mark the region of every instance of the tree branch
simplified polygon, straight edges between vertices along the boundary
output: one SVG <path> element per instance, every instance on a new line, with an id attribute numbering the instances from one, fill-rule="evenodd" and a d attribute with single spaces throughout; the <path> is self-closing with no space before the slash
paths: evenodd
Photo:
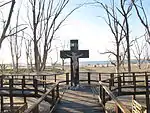
<path id="1" fill-rule="evenodd" d="M 6 33 L 11 20 L 12 15 L 15 3 L 15 0 L 12 0 L 12 4 L 9 12 L 8 21 L 7 19 L 6 25 L 3 30 L 0 40 L 0 48 L 1 48 L 3 40 L 6 38 L 5 35 Z"/>
<path id="2" fill-rule="evenodd" d="M 7 1 L 9 2 L 4 3 L 1 5 L 0 6 L 1 7 L 2 7 L 10 3 L 12 1 Z"/>

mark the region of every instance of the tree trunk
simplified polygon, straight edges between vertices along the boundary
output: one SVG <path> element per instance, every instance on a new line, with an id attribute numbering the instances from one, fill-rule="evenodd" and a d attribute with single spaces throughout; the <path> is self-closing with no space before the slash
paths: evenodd
<path id="1" fill-rule="evenodd" d="M 47 56 L 47 54 L 48 56 L 47 51 L 45 51 L 43 57 L 42 64 L 40 70 L 41 71 L 43 71 L 44 70 L 46 66 Z"/>
<path id="2" fill-rule="evenodd" d="M 26 53 L 26 57 L 27 69 L 29 73 L 29 53 L 30 52 Z"/>
<path id="3" fill-rule="evenodd" d="M 35 64 L 35 68 L 38 73 L 40 68 L 39 67 L 39 63 L 38 59 L 39 59 L 38 47 L 37 36 L 36 32 L 37 28 L 36 15 L 35 9 L 36 10 L 35 8 L 36 0 L 34 0 L 33 3 L 32 11 L 33 13 L 33 32 L 34 46 L 34 50 Z"/>
<path id="4" fill-rule="evenodd" d="M 19 59 L 17 55 L 16 57 L 16 73 L 18 73 L 18 66 L 19 68 L 18 61 Z"/>
<path id="5" fill-rule="evenodd" d="M 120 71 L 120 54 L 119 47 L 119 43 L 115 43 L 117 44 L 117 57 L 116 55 L 117 63 L 116 67 L 117 65 L 117 73 L 121 72 Z"/>
<path id="6" fill-rule="evenodd" d="M 130 50 L 129 37 L 126 38 L 127 42 L 127 50 L 128 62 L 128 72 L 131 72 L 131 62 L 130 58 L 131 60 L 130 55 Z"/>
<path id="7" fill-rule="evenodd" d="M 34 42 L 34 51 L 35 63 L 35 68 L 38 73 L 40 70 L 40 65 L 39 58 L 38 47 L 36 42 Z"/>
<path id="8" fill-rule="evenodd" d="M 13 51 L 12 38 L 11 36 L 10 38 L 10 45 L 11 53 L 12 61 L 13 71 L 15 68 L 15 64 Z"/>

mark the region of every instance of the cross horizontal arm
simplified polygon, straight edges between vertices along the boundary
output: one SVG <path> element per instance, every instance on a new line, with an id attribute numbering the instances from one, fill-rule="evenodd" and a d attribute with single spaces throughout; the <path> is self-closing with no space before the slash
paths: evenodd
<path id="1" fill-rule="evenodd" d="M 79 58 L 89 58 L 89 50 L 82 50 L 74 51 L 66 50 L 64 51 L 60 51 L 60 57 L 63 58 L 71 58 L 72 54 L 72 52 L 77 53 L 78 56 L 79 54 Z"/>
<path id="2" fill-rule="evenodd" d="M 89 58 L 89 50 L 79 50 L 78 53 L 79 56 L 80 54 L 83 55 L 78 58 Z"/>
<path id="3" fill-rule="evenodd" d="M 72 58 L 68 56 L 71 56 L 71 51 L 70 50 L 66 50 L 64 51 L 60 51 L 60 57 L 63 58 Z"/>

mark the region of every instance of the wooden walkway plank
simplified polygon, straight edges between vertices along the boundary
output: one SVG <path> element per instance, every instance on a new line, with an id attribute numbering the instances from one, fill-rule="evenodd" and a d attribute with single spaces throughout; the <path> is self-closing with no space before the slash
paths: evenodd
<path id="1" fill-rule="evenodd" d="M 80 87 L 75 90 L 76 89 L 70 89 L 65 92 L 61 100 L 57 106 L 55 112 L 56 113 L 104 113 L 102 106 L 99 103 L 97 97 L 93 94 L 90 86 L 82 86 L 84 87 Z"/>

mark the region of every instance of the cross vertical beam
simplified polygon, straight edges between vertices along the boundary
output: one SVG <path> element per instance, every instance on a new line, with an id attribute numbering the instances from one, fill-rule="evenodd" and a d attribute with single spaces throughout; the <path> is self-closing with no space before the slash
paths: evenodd
<path id="1" fill-rule="evenodd" d="M 75 86 L 79 84 L 79 58 L 89 58 L 89 50 L 78 50 L 78 40 L 70 40 L 70 50 L 68 50 L 60 51 L 60 57 L 63 58 L 70 58 L 71 60 L 70 64 L 71 72 L 71 87 L 74 83 L 74 87 Z"/>

